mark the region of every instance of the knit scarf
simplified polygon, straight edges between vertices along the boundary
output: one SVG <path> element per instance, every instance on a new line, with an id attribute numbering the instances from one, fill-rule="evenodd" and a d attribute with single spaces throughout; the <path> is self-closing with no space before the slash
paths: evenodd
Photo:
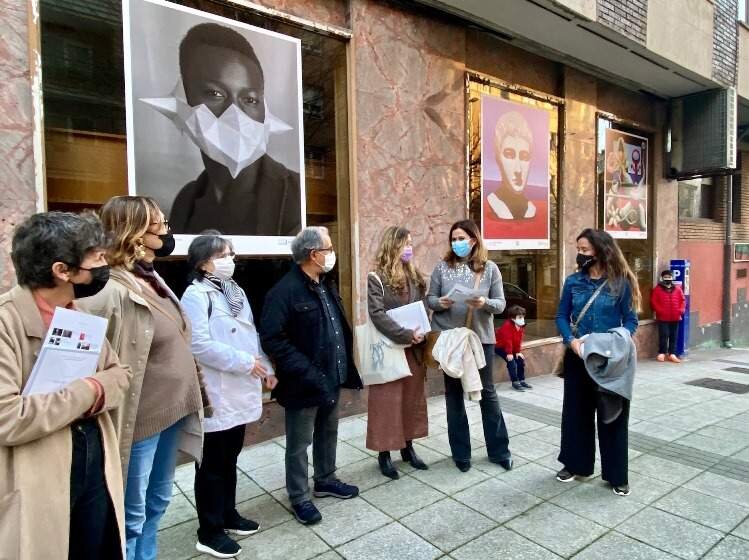
<path id="1" fill-rule="evenodd" d="M 147 282 L 152 289 L 162 298 L 168 298 L 169 294 L 162 282 L 156 275 L 153 265 L 154 264 L 142 261 L 136 261 L 133 266 L 133 273 L 140 278 Z"/>
<path id="2" fill-rule="evenodd" d="M 218 289 L 223 293 L 228 303 L 231 312 L 234 317 L 237 317 L 243 308 L 243 294 L 241 289 L 236 282 L 232 279 L 223 280 L 212 274 L 213 273 L 205 272 L 205 279 Z"/>

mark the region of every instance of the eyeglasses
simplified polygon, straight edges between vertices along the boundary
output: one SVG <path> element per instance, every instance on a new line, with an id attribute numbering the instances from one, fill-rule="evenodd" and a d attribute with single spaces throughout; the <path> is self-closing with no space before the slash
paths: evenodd
<path id="1" fill-rule="evenodd" d="M 334 248 L 332 245 L 331 247 L 320 249 L 315 249 L 316 252 L 329 252 L 334 250 Z"/>

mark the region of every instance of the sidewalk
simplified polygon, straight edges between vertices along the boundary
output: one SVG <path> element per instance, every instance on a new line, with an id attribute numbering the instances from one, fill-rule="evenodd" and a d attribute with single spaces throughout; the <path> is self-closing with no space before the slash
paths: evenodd
<path id="1" fill-rule="evenodd" d="M 630 423 L 630 497 L 616 497 L 600 479 L 600 465 L 592 479 L 563 484 L 556 481 L 563 380 L 553 376 L 532 378 L 533 391 L 514 393 L 506 382 L 498 385 L 516 467 L 509 473 L 486 460 L 478 405 L 466 402 L 475 446 L 472 470 L 461 474 L 449 458 L 443 397 L 429 399 L 430 437 L 417 443 L 418 454 L 431 466 L 429 471 L 415 471 L 396 458 L 402 477 L 394 482 L 380 475 L 373 452 L 365 449 L 366 415 L 340 421 L 337 473 L 342 480 L 360 486 L 361 496 L 344 502 L 330 498 L 315 500 L 323 515 L 322 523 L 308 528 L 299 524 L 289 512 L 284 486 L 283 437 L 244 450 L 239 459 L 239 512 L 261 523 L 262 531 L 241 541 L 243 559 L 328 560 L 343 558 L 354 560 L 502 560 L 575 558 L 581 560 L 668 560 L 672 559 L 743 560 L 749 559 L 749 393 L 735 394 L 724 389 L 749 390 L 749 350 L 695 352 L 681 365 L 642 361 L 638 370 Z M 194 508 L 193 467 L 187 464 L 177 470 L 173 501 L 162 522 L 159 557 L 168 560 L 209 557 L 195 553 L 196 512 Z M 705 377 L 726 382 L 725 387 L 706 388 L 685 384 Z"/>

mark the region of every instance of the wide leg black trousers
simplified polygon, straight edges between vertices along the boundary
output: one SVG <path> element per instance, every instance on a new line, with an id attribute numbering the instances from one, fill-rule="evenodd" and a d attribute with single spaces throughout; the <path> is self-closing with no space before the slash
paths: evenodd
<path id="1" fill-rule="evenodd" d="M 568 349 L 564 359 L 564 397 L 563 402 L 561 448 L 558 460 L 574 475 L 589 476 L 593 474 L 595 457 L 595 441 L 597 398 L 598 386 L 588 374 L 581 358 Z M 602 478 L 614 486 L 620 486 L 628 483 L 628 424 L 630 401 L 624 400 L 622 413 L 613 423 L 605 424 L 598 418 L 598 437 L 602 467 Z"/>

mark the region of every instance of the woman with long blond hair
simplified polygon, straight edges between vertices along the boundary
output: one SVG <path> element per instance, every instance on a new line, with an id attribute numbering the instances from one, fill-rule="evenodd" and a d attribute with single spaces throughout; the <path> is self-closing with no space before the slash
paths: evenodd
<path id="1" fill-rule="evenodd" d="M 423 300 L 426 288 L 424 278 L 413 262 L 413 247 L 410 232 L 402 227 L 391 226 L 385 230 L 377 254 L 376 272 L 368 276 L 368 305 L 369 315 L 375 327 L 388 338 L 398 344 L 411 345 L 404 350 L 412 375 L 387 383 L 369 386 L 367 439 L 366 448 L 379 452 L 378 461 L 382 474 L 390 478 L 398 480 L 399 474 L 392 462 L 390 451 L 399 449 L 403 460 L 408 462 L 416 469 L 428 469 L 427 465 L 417 456 L 412 444 L 414 439 L 422 438 L 428 435 L 427 409 L 425 395 L 425 386 L 426 369 L 422 362 L 421 351 L 425 333 L 403 328 L 386 314 L 387 310 Z"/>
<path id="2" fill-rule="evenodd" d="M 613 421 L 603 421 L 598 386 L 588 373 L 582 358 L 584 336 L 594 333 L 604 333 L 621 326 L 634 335 L 638 325 L 637 313 L 641 304 L 641 296 L 637 280 L 615 240 L 607 232 L 587 228 L 577 238 L 577 271 L 566 278 L 556 317 L 557 327 L 567 348 L 563 362 L 564 394 L 562 416 L 561 448 L 558 460 L 564 466 L 557 474 L 557 481 L 566 482 L 574 480 L 576 476 L 589 476 L 593 474 L 595 455 L 596 414 L 598 408 L 598 437 L 601 454 L 602 478 L 612 486 L 614 494 L 621 496 L 629 495 L 628 474 L 628 433 L 629 401 L 622 399 L 621 410 Z"/>
<path id="3" fill-rule="evenodd" d="M 163 214 L 153 199 L 136 196 L 121 196 L 110 199 L 101 209 L 101 219 L 112 243 L 106 259 L 111 267 L 110 278 L 103 290 L 94 296 L 79 301 L 81 309 L 108 319 L 107 338 L 123 364 L 130 366 L 133 376 L 125 401 L 118 411 L 116 424 L 125 483 L 125 519 L 128 560 L 156 559 L 157 554 L 157 534 L 159 522 L 170 502 L 178 449 L 200 461 L 202 446 L 202 422 L 204 403 L 201 380 L 191 350 L 191 330 L 189 321 L 175 295 L 155 271 L 153 265 L 154 258 L 168 255 L 174 250 L 174 241 Z"/>
<path id="4" fill-rule="evenodd" d="M 479 370 L 482 387 L 480 405 L 483 429 L 489 461 L 509 470 L 514 466 L 509 446 L 509 436 L 500 406 L 493 379 L 493 362 L 496 339 L 494 325 L 494 316 L 503 312 L 506 305 L 501 274 L 497 265 L 489 259 L 479 228 L 473 220 L 462 220 L 452 225 L 449 234 L 450 249 L 432 272 L 427 300 L 429 307 L 433 310 L 432 327 L 435 332 L 468 326 L 480 339 L 483 348 L 486 365 Z M 453 460 L 460 472 L 467 472 L 471 467 L 471 440 L 461 380 L 444 374 L 448 437 Z M 461 302 L 453 301 L 448 295 L 457 286 L 477 292 L 471 298 Z"/>

